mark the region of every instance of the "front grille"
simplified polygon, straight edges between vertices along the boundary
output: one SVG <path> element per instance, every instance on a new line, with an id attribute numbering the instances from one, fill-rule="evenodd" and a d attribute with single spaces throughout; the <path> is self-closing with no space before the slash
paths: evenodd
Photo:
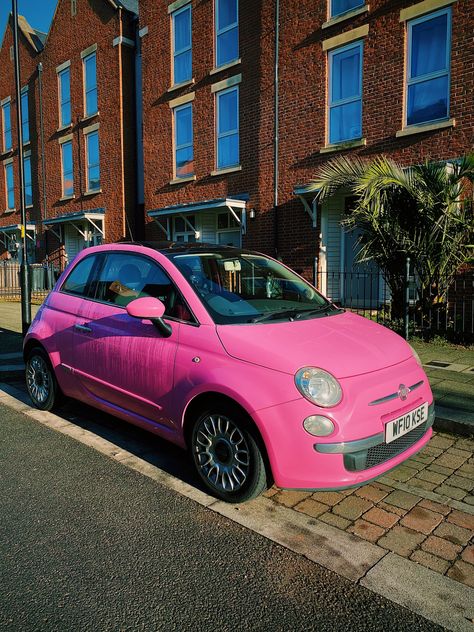
<path id="1" fill-rule="evenodd" d="M 431 424 L 428 421 L 388 444 L 384 443 L 379 444 L 361 452 L 351 453 L 344 455 L 344 464 L 346 469 L 350 471 L 359 471 L 369 469 L 385 462 L 404 452 L 421 439 Z"/>

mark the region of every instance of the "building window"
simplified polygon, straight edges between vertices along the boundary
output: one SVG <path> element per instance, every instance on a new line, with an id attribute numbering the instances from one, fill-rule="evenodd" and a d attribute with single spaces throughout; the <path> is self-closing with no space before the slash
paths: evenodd
<path id="1" fill-rule="evenodd" d="M 216 93 L 217 107 L 217 116 L 216 120 L 217 128 L 217 168 L 219 169 L 231 167 L 239 165 L 239 87 L 236 86 L 229 89 Z"/>
<path id="2" fill-rule="evenodd" d="M 238 17 L 238 0 L 215 0 L 216 14 L 216 66 L 218 67 L 232 62 L 238 59 L 239 55 L 239 40 Z"/>
<path id="3" fill-rule="evenodd" d="M 365 0 L 330 0 L 331 12 L 331 17 L 335 17 L 345 13 L 352 10 L 365 4 Z"/>
<path id="4" fill-rule="evenodd" d="M 70 82 L 70 69 L 69 67 L 58 73 L 59 104 L 60 108 L 60 126 L 65 127 L 71 124 L 71 105 Z"/>
<path id="5" fill-rule="evenodd" d="M 74 17 L 77 15 L 77 0 L 71 0 L 71 16 Z"/>
<path id="6" fill-rule="evenodd" d="M 173 52 L 173 84 L 179 84 L 192 79 L 192 21 L 191 4 L 179 10 L 172 13 L 172 30 Z"/>
<path id="7" fill-rule="evenodd" d="M 29 117 L 29 107 L 28 90 L 24 89 L 21 94 L 21 109 L 22 127 L 22 131 L 23 143 L 28 143 L 30 140 Z"/>
<path id="8" fill-rule="evenodd" d="M 11 211 L 15 209 L 15 199 L 14 184 L 13 163 L 8 163 L 10 164 L 5 165 L 5 171 L 6 193 L 6 198 L 7 210 Z"/>
<path id="9" fill-rule="evenodd" d="M 98 112 L 97 86 L 96 71 L 96 54 L 95 52 L 83 58 L 83 60 L 85 95 L 85 115 L 90 116 Z"/>
<path id="10" fill-rule="evenodd" d="M 12 142 L 11 119 L 11 104 L 9 100 L 8 102 L 4 103 L 2 107 L 2 115 L 3 137 L 3 147 L 4 151 L 8 151 L 12 149 Z"/>
<path id="11" fill-rule="evenodd" d="M 329 52 L 329 143 L 332 144 L 361 138 L 362 134 L 362 72 L 363 42 L 358 42 Z"/>
<path id="12" fill-rule="evenodd" d="M 181 217 L 173 217 L 173 240 L 177 242 L 196 242 L 196 231 L 194 227 L 196 227 L 196 220 L 195 215 L 188 215 Z"/>
<path id="13" fill-rule="evenodd" d="M 62 197 L 72 197 L 74 193 L 74 185 L 73 162 L 73 156 L 72 141 L 68 141 L 61 144 L 62 181 Z"/>
<path id="14" fill-rule="evenodd" d="M 450 64 L 451 11 L 449 8 L 408 22 L 408 57 L 407 80 L 407 125 L 419 124 L 449 118 Z"/>
<path id="15" fill-rule="evenodd" d="M 26 207 L 33 206 L 32 187 L 31 159 L 28 155 L 26 158 L 25 156 L 23 161 L 24 167 L 24 185 L 25 203 Z"/>
<path id="16" fill-rule="evenodd" d="M 194 175 L 193 136 L 192 104 L 187 104 L 174 109 L 175 153 L 175 174 L 176 178 L 184 178 Z"/>
<path id="17" fill-rule="evenodd" d="M 87 192 L 100 191 L 100 170 L 99 147 L 99 136 L 97 130 L 86 135 L 86 153 L 87 175 Z"/>
<path id="18" fill-rule="evenodd" d="M 230 246 L 241 247 L 241 230 L 240 225 L 234 215 L 229 211 L 217 213 L 217 243 Z"/>

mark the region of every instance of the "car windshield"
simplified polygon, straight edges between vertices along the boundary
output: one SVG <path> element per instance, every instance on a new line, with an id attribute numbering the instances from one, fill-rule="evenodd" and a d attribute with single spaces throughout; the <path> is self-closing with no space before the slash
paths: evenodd
<path id="1" fill-rule="evenodd" d="M 296 320 L 315 317 L 339 311 L 309 284 L 278 262 L 259 254 L 248 253 L 237 250 L 216 252 L 194 252 L 175 254 L 171 257 L 174 263 L 192 286 L 217 324 L 261 323 L 279 320 Z"/>

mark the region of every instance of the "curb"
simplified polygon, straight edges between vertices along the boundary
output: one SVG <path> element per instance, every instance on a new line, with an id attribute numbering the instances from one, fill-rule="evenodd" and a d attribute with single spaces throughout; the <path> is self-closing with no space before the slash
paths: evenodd
<path id="1" fill-rule="evenodd" d="M 435 416 L 434 428 L 437 430 L 451 433 L 466 437 L 474 437 L 474 413 L 467 411 L 444 407 L 442 405 L 436 404 L 435 410 L 436 418 Z"/>
<path id="2" fill-rule="evenodd" d="M 148 454 L 143 453 L 139 456 L 113 443 L 52 413 L 30 407 L 27 394 L 11 385 L 0 383 L 0 402 L 24 414 L 45 426 L 66 435 L 96 450 L 168 488 L 296 553 L 305 557 L 329 570 L 382 596 L 450 630 L 473 632 L 474 610 L 474 589 L 464 585 L 386 550 L 375 544 L 282 506 L 277 506 L 269 499 L 262 496 L 244 505 L 230 505 L 216 499 L 160 469 L 160 461 L 166 460 L 166 455 Z"/>

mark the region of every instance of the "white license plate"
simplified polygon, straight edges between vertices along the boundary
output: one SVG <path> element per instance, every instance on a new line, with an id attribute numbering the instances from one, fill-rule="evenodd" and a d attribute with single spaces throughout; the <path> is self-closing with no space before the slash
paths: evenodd
<path id="1" fill-rule="evenodd" d="M 385 427 L 385 442 L 389 443 L 406 434 L 418 426 L 427 421 L 428 417 L 428 403 L 424 402 L 422 405 L 387 423 Z"/>

